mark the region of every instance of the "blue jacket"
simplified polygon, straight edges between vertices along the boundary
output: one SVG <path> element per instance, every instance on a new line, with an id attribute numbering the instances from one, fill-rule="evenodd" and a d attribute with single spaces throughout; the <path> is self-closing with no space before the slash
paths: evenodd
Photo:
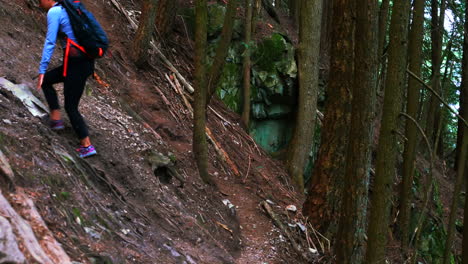
<path id="1" fill-rule="evenodd" d="M 57 39 L 58 33 L 63 32 L 67 37 L 76 42 L 77 42 L 72 29 L 68 15 L 66 11 L 62 6 L 57 3 L 51 8 L 49 10 L 47 14 L 47 21 L 48 27 L 40 64 L 39 70 L 39 74 L 44 74 L 46 71 L 51 58 L 54 51 Z M 65 45 L 65 40 L 62 40 L 62 47 L 66 46 Z"/>

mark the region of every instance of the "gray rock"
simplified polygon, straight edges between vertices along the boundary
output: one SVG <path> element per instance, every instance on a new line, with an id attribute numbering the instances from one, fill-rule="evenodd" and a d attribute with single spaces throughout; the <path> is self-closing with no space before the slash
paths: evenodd
<path id="1" fill-rule="evenodd" d="M 12 227 L 7 219 L 1 216 L 0 217 L 0 263 L 25 263 L 26 260 L 22 252 L 19 250 L 17 242 L 13 233 Z"/>

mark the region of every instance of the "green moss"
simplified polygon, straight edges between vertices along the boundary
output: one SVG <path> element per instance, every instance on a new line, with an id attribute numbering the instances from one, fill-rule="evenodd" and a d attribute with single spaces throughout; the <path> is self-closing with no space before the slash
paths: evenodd
<path id="1" fill-rule="evenodd" d="M 286 49 L 286 42 L 284 38 L 278 33 L 274 33 L 270 38 L 266 39 L 258 44 L 258 48 L 254 52 L 253 56 L 255 59 L 255 64 L 262 70 L 269 72 L 274 71 L 276 66 L 276 63 L 281 60 Z"/>

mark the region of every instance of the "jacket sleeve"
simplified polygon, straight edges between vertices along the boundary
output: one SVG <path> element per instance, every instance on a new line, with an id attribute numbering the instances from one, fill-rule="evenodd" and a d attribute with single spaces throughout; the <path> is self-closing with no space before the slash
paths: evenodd
<path id="1" fill-rule="evenodd" d="M 55 48 L 58 33 L 60 24 L 60 20 L 61 10 L 59 7 L 53 7 L 48 11 L 47 18 L 47 24 L 48 24 L 46 37 L 43 49 L 42 56 L 39 69 L 39 74 L 44 74 L 46 71 L 51 58 Z"/>

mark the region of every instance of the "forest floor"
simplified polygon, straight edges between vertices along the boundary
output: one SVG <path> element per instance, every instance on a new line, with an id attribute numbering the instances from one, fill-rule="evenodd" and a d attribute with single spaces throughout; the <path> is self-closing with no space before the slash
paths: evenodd
<path id="1" fill-rule="evenodd" d="M 295 205 L 300 211 L 304 196 L 295 191 L 281 162 L 273 159 L 258 146 L 239 124 L 239 116 L 229 110 L 218 99 L 212 100 L 208 114 L 208 125 L 216 145 L 226 153 L 222 158 L 210 142 L 210 172 L 217 186 L 206 186 L 199 178 L 192 152 L 192 119 L 181 93 L 190 101 L 190 94 L 180 92 L 183 86 L 178 84 L 170 69 L 153 53 L 150 57 L 150 65 L 143 70 L 136 69 L 131 61 L 129 50 L 134 33 L 125 17 L 109 0 L 85 1 L 105 28 L 111 40 L 110 56 L 99 60 L 96 66 L 96 72 L 108 86 L 104 86 L 90 78 L 80 108 L 90 128 L 91 138 L 98 152 L 97 156 L 83 160 L 76 157 L 74 150 L 78 143 L 66 117 L 66 129 L 57 133 L 49 129 L 46 120 L 31 116 L 20 100 L 0 88 L 0 149 L 6 156 L 15 173 L 14 180 L 7 180 L 0 172 L 0 189 L 16 209 L 20 207 L 15 201 L 15 193 L 25 193 L 32 199 L 49 228 L 71 258 L 82 263 L 96 261 L 121 263 L 306 263 L 293 247 L 284 231 L 279 229 L 260 204 L 268 200 L 279 218 L 292 234 L 296 241 L 304 247 L 304 234 L 298 228 L 304 219 L 300 214 L 286 211 L 287 205 Z M 43 98 L 42 93 L 34 90 L 46 27 L 45 13 L 37 8 L 36 1 L 20 0 L 0 1 L 0 76 L 16 84 L 27 85 L 38 98 Z M 192 74 L 192 42 L 187 36 L 182 20 L 178 16 L 176 30 L 170 38 L 158 44 L 166 56 L 189 82 Z M 438 164 L 435 176 L 441 187 L 440 191 L 445 214 L 450 201 L 453 185 L 453 173 Z M 172 167 L 180 174 L 180 179 L 170 178 L 165 167 L 155 169 L 151 159 L 156 152 L 170 158 Z M 398 238 L 392 238 L 389 248 L 390 263 L 401 263 Z M 132 0 L 117 1 L 133 16 L 140 7 Z M 259 24 L 259 34 L 266 34 L 276 25 L 271 21 Z M 323 252 L 325 240 L 312 238 L 316 245 L 305 245 Z M 49 68 L 60 65 L 60 52 L 58 48 Z M 322 253 L 309 257 L 309 262 L 321 262 Z M 427 170 L 427 162 L 419 160 L 420 171 Z M 284 32 L 291 32 L 291 26 L 286 24 Z M 460 236 L 458 235 L 457 250 L 461 249 Z M 233 163 L 224 160 L 227 155 Z M 63 89 L 58 85 L 60 97 Z"/>
<path id="2" fill-rule="evenodd" d="M 57 132 L 48 129 L 46 119 L 33 117 L 19 100 L 10 93 L 0 89 L 0 147 L 13 169 L 15 176 L 11 181 L 0 176 L 0 189 L 17 209 L 21 206 L 15 202 L 15 193 L 24 193 L 33 200 L 48 227 L 72 259 L 84 263 L 110 260 L 114 263 L 299 263 L 303 262 L 283 232 L 277 228 L 259 203 L 269 200 L 275 212 L 286 222 L 303 218 L 293 213 L 287 213 L 286 206 L 295 205 L 300 210 L 303 196 L 295 192 L 281 163 L 270 158 L 239 125 L 239 116 L 228 110 L 219 100 L 213 100 L 208 115 L 208 125 L 219 148 L 225 151 L 233 164 L 225 162 L 210 143 L 210 173 L 218 186 L 206 186 L 199 178 L 192 152 L 192 121 L 190 111 L 185 104 L 171 71 L 154 55 L 146 70 L 137 70 L 133 65 L 129 55 L 133 33 L 125 17 L 108 1 L 85 1 L 107 31 L 111 40 L 110 56 L 97 61 L 96 72 L 108 86 L 104 86 L 90 78 L 79 108 L 89 125 L 91 139 L 98 152 L 97 156 L 84 160 L 76 158 L 74 151 L 78 143 L 66 117 L 66 130 Z M 46 15 L 35 6 L 36 1 L 14 0 L 0 3 L 0 76 L 15 84 L 26 85 L 39 98 L 43 98 L 42 93 L 34 90 L 46 27 Z M 190 80 L 192 70 L 190 41 L 182 30 L 163 43 L 162 48 L 169 59 L 184 76 Z M 170 158 L 181 179 L 170 179 L 166 170 L 155 170 L 150 158 L 156 152 Z M 118 1 L 128 10 L 139 10 L 132 0 Z M 58 47 L 49 68 L 60 65 L 60 51 Z M 57 85 L 58 94 L 62 97 L 62 86 Z"/>

